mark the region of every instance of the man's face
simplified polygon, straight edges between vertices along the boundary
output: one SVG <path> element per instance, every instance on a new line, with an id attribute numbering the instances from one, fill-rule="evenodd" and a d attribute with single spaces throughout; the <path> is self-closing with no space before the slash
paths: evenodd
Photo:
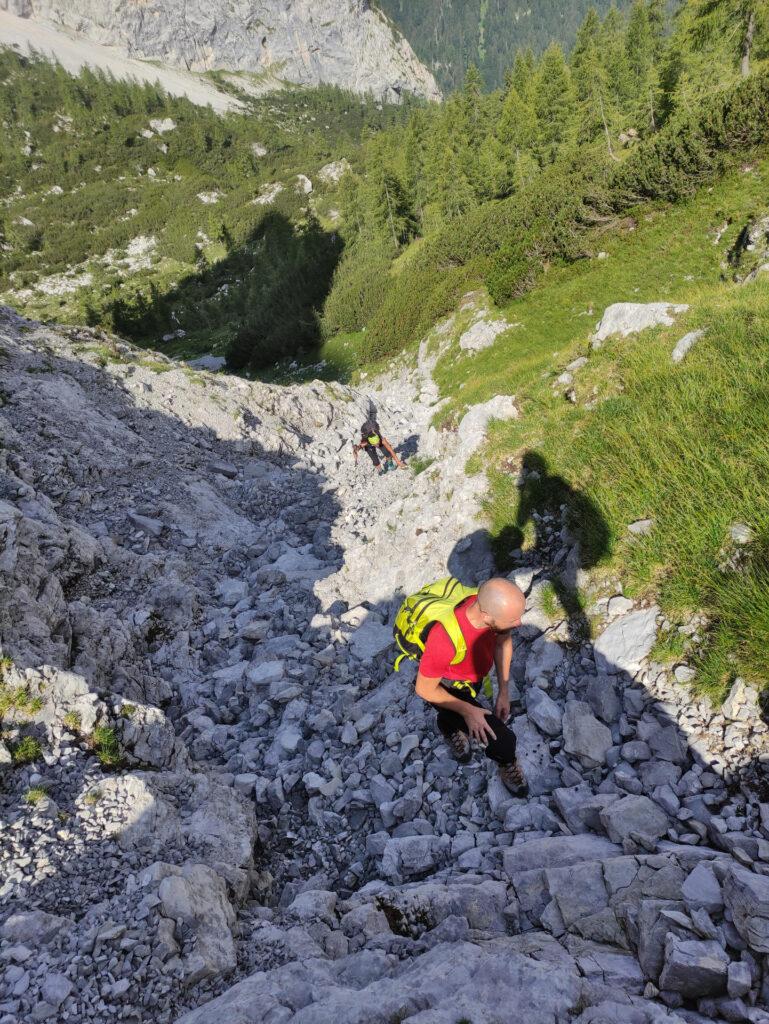
<path id="1" fill-rule="evenodd" d="M 494 617 L 485 613 L 483 615 L 484 621 L 488 628 L 498 635 L 503 635 L 508 634 L 512 629 L 521 625 L 521 619 L 522 611 L 511 612 L 505 619 Z"/>

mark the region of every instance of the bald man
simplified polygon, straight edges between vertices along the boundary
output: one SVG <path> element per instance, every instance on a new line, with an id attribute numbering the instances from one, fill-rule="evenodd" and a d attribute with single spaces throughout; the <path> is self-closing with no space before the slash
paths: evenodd
<path id="1" fill-rule="evenodd" d="M 429 632 L 416 679 L 416 694 L 437 708 L 437 724 L 456 760 L 464 764 L 471 760 L 470 738 L 484 745 L 486 756 L 498 763 L 501 781 L 514 796 L 524 797 L 528 789 L 516 757 L 516 738 L 505 723 L 510 714 L 509 675 L 513 649 L 511 630 L 519 625 L 525 608 L 525 597 L 519 588 L 505 578 L 495 578 L 483 584 L 477 593 L 456 608 L 456 617 L 467 646 L 467 655 L 457 666 L 450 664 L 457 652 L 442 624 L 436 623 Z M 484 708 L 476 698 L 484 680 L 491 670 L 493 664 L 496 668 L 498 688 L 494 714 Z"/>

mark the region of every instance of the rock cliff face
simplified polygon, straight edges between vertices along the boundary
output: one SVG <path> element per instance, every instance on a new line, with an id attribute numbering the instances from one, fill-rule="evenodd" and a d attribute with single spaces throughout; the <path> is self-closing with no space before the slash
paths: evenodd
<path id="1" fill-rule="evenodd" d="M 0 0 L 0 9 L 65 29 L 95 42 L 121 48 L 133 57 L 160 61 L 192 71 L 220 69 L 268 73 L 291 83 L 309 86 L 327 83 L 396 102 L 404 92 L 438 100 L 441 94 L 430 72 L 421 64 L 408 43 L 367 0 L 231 0 L 226 4 L 212 4 L 197 0 Z"/>

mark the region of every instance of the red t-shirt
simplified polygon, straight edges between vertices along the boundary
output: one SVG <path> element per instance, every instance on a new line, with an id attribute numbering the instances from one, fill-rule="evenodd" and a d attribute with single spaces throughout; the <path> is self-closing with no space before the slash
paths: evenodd
<path id="1" fill-rule="evenodd" d="M 445 628 L 439 623 L 435 623 L 429 632 L 424 652 L 419 667 L 422 674 L 428 678 L 440 678 L 457 681 L 479 682 L 485 678 L 493 667 L 497 636 L 493 631 L 487 628 L 477 629 L 467 620 L 467 609 L 477 601 L 477 596 L 472 596 L 456 609 L 456 616 L 467 647 L 466 657 L 459 663 L 452 666 L 451 662 L 456 652 Z"/>

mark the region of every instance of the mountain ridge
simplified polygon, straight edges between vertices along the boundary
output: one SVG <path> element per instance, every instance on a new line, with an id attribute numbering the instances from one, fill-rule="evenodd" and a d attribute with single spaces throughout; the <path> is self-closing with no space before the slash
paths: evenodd
<path id="1" fill-rule="evenodd" d="M 114 46 L 136 59 L 157 60 L 176 68 L 196 72 L 223 70 L 265 74 L 299 86 L 334 85 L 396 103 L 407 93 L 437 101 L 441 94 L 430 71 L 420 62 L 407 41 L 382 14 L 363 0 L 346 0 L 342 10 L 331 0 L 300 0 L 290 5 L 274 0 L 261 4 L 258 17 L 247 0 L 233 0 L 226 11 L 214 11 L 200 0 L 153 0 L 140 6 L 124 0 L 109 4 L 84 0 L 1 0 L 0 9 L 32 21 L 70 31 L 95 43 Z"/>

